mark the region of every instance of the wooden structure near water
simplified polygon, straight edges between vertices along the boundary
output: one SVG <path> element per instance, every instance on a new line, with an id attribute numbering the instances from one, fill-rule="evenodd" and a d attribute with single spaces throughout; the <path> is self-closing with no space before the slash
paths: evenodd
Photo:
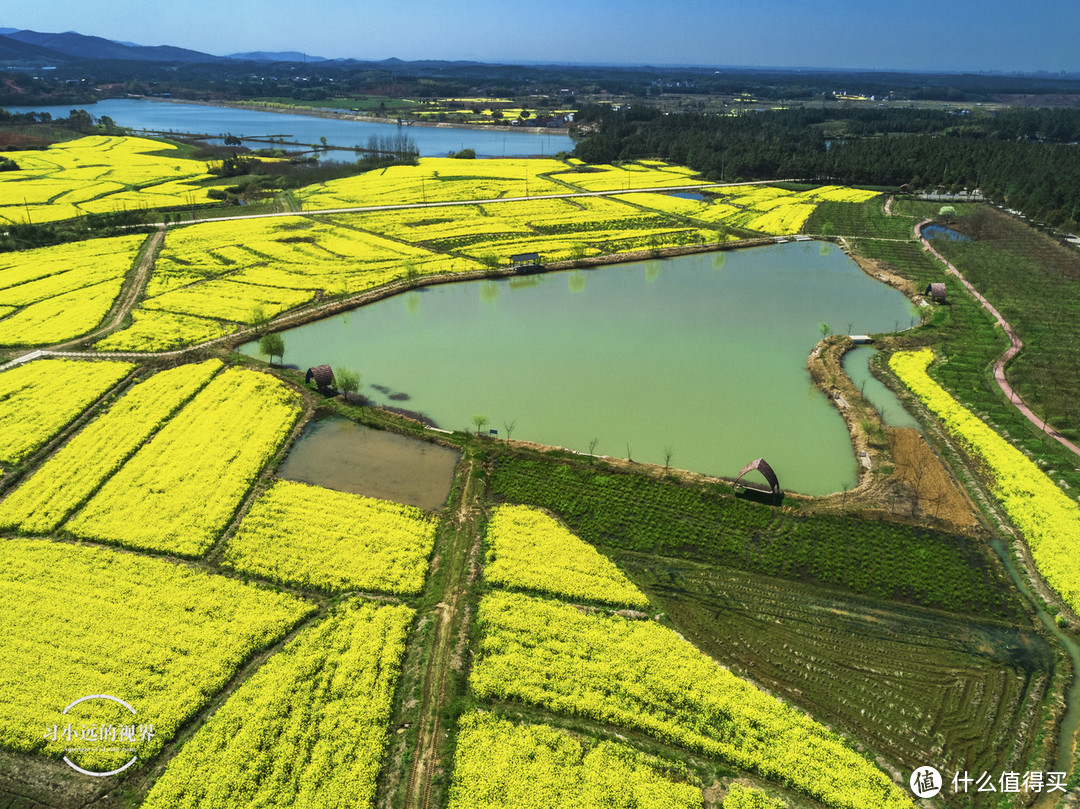
<path id="1" fill-rule="evenodd" d="M 746 490 L 765 493 L 770 491 L 774 498 L 782 497 L 782 491 L 779 485 L 777 476 L 769 464 L 763 458 L 757 458 L 742 469 L 732 486 L 733 493 L 740 484 Z M 745 482 L 741 482 L 743 477 L 751 471 L 758 471 L 766 480 L 770 488 L 765 491 L 756 487 L 748 486 Z"/>
<path id="2" fill-rule="evenodd" d="M 510 259 L 513 269 L 540 269 L 541 265 L 539 253 L 535 252 L 524 253 L 511 255 Z"/>
<path id="3" fill-rule="evenodd" d="M 320 393 L 326 394 L 335 391 L 335 381 L 331 365 L 325 364 L 308 369 L 305 378 L 305 384 L 309 384 L 314 380 Z"/>

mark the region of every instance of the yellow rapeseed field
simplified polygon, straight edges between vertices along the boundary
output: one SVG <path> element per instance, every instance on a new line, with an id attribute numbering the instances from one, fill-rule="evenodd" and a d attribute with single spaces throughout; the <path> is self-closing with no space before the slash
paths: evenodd
<path id="1" fill-rule="evenodd" d="M 0 345 L 33 345 L 50 344 L 70 339 L 95 329 L 107 315 L 122 287 L 125 276 L 131 270 L 138 251 L 145 240 L 145 236 L 119 236 L 85 241 L 0 255 Z"/>
<path id="2" fill-rule="evenodd" d="M 702 792 L 691 785 L 668 780 L 657 770 L 657 762 L 627 745 L 604 741 L 586 749 L 588 743 L 564 730 L 545 725 L 516 724 L 482 711 L 461 716 L 449 803 L 450 809 L 541 809 L 545 807 L 575 807 L 579 809 L 607 809 L 618 805 L 645 809 L 701 809 Z"/>
<path id="3" fill-rule="evenodd" d="M 132 454 L 183 403 L 204 386 L 213 374 L 220 370 L 222 363 L 217 359 L 161 372 L 131 388 L 111 408 L 88 425 L 69 441 L 16 490 L 0 502 L 0 528 L 17 529 L 27 533 L 47 533 L 52 531 Z"/>
<path id="4" fill-rule="evenodd" d="M 504 505 L 496 509 L 487 527 L 488 554 L 484 577 L 494 584 L 545 593 L 574 601 L 591 601 L 643 609 L 648 606 L 648 600 L 611 561 L 593 547 L 574 535 L 552 517 L 534 508 L 517 505 Z"/>
<path id="5" fill-rule="evenodd" d="M 53 144 L 45 151 L 5 152 L 20 168 L 0 174 L 0 222 L 39 224 L 73 218 L 83 214 L 206 203 L 210 201 L 203 181 L 212 178 L 204 162 L 172 155 L 176 147 L 150 139 L 122 136 L 88 136 L 77 140 Z"/>
<path id="6" fill-rule="evenodd" d="M 300 413 L 297 394 L 268 374 L 233 368 L 217 376 L 122 467 L 64 527 L 78 537 L 188 556 L 200 556 L 217 538 L 262 469 L 289 432 Z"/>
<path id="7" fill-rule="evenodd" d="M 235 535 L 228 541 L 223 560 L 224 566 L 282 583 L 337 592 L 356 589 L 413 595 L 422 591 L 434 540 L 435 522 L 414 507 L 280 479 L 254 503 Z"/>
<path id="8" fill-rule="evenodd" d="M 24 364 L 0 373 L 0 461 L 11 464 L 22 461 L 78 416 L 88 406 L 126 376 L 135 366 L 122 362 L 94 362 L 66 359 L 46 359 Z"/>
<path id="9" fill-rule="evenodd" d="M 66 748 L 87 746 L 78 737 L 65 739 L 66 726 L 73 722 L 77 734 L 111 703 L 91 702 L 76 714 L 65 716 L 62 709 L 83 696 L 106 694 L 124 700 L 136 710 L 136 716 L 122 715 L 123 724 L 151 726 L 151 733 L 137 749 L 140 760 L 152 758 L 176 734 L 181 725 L 222 688 L 251 653 L 277 640 L 315 607 L 297 597 L 256 588 L 197 568 L 104 548 L 32 539 L 0 540 L 0 614 L 4 615 L 5 630 L 0 635 L 0 687 L 5 707 L 0 716 L 0 746 L 8 750 L 44 753 L 58 758 Z M 70 754 L 82 766 L 110 766 L 93 753 Z"/>

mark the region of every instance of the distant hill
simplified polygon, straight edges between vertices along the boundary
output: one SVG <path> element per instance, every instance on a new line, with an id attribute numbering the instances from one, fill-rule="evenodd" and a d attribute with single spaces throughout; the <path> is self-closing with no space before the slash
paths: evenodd
<path id="1" fill-rule="evenodd" d="M 0 33 L 0 60 L 9 63 L 15 63 L 30 62 L 43 65 L 61 63 L 68 61 L 65 55 L 47 48 L 14 39 L 3 32 L 9 29 L 2 29 Z"/>
<path id="2" fill-rule="evenodd" d="M 114 60 L 175 63 L 220 62 L 224 58 L 187 49 L 170 46 L 151 46 L 129 45 L 94 36 L 83 35 L 75 32 L 53 33 L 44 33 L 27 30 L 12 31 L 4 29 L 2 45 L 16 52 L 8 40 L 43 49 L 44 53 L 36 52 L 43 57 L 58 55 L 73 60 Z M 26 51 L 19 58 L 32 58 L 35 52 Z"/>
<path id="3" fill-rule="evenodd" d="M 229 54 L 225 58 L 242 61 L 287 62 L 322 62 L 331 61 L 323 57 L 310 55 L 294 51 L 274 52 L 255 51 L 257 52 L 249 52 Z"/>

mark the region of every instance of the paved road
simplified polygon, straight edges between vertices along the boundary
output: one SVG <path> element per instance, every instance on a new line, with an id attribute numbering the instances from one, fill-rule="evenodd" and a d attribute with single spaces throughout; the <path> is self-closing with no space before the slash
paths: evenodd
<path id="1" fill-rule="evenodd" d="M 225 217 L 212 217 L 168 223 L 172 227 L 203 223 L 249 219 L 307 216 L 316 214 L 325 215 L 462 206 L 550 199 L 568 199 L 584 197 L 597 197 L 644 193 L 693 192 L 703 189 L 757 185 L 766 185 L 784 182 L 798 182 L 794 180 L 771 180 L 734 183 L 718 183 L 670 186 L 651 188 L 634 188 L 585 192 L 572 192 L 521 197 L 506 197 L 486 199 L 476 199 L 350 207 L 229 216 Z"/>

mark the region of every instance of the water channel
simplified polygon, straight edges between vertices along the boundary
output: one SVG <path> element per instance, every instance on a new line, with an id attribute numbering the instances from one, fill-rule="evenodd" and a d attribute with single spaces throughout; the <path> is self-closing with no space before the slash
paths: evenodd
<path id="1" fill-rule="evenodd" d="M 855 347 L 845 353 L 843 360 L 843 368 L 854 384 L 878 412 L 882 420 L 887 426 L 899 428 L 913 428 L 921 431 L 921 427 L 916 419 L 906 411 L 897 396 L 870 371 L 869 363 L 877 352 L 873 347 L 863 345 Z"/>
<path id="2" fill-rule="evenodd" d="M 107 99 L 84 107 L 95 118 L 107 116 L 123 127 L 166 132 L 185 132 L 246 137 L 285 136 L 286 140 L 304 143 L 320 143 L 320 138 L 326 137 L 329 144 L 351 150 L 329 152 L 330 158 L 346 161 L 356 160 L 351 148 L 357 145 L 365 146 L 372 135 L 382 137 L 404 134 L 416 142 L 422 156 L 443 156 L 470 147 L 481 157 L 514 157 L 540 155 L 552 156 L 560 151 L 572 151 L 575 142 L 564 131 L 554 130 L 550 133 L 521 132 L 509 127 L 474 129 L 456 127 L 408 126 L 286 113 L 258 111 L 206 105 L 139 99 Z M 71 104 L 60 106 L 13 106 L 4 108 L 13 113 L 48 111 L 54 118 L 67 117 Z M 250 142 L 245 145 L 265 148 L 266 143 Z"/>
<path id="3" fill-rule="evenodd" d="M 513 424 L 512 437 L 587 452 L 595 439 L 595 453 L 663 465 L 669 450 L 673 467 L 734 477 L 747 462 L 762 456 L 776 469 L 783 487 L 806 494 L 825 494 L 855 484 L 856 464 L 843 420 L 811 381 L 805 364 L 826 323 L 836 332 L 873 333 L 909 327 L 913 309 L 901 293 L 869 277 L 833 245 L 794 243 L 607 266 L 595 269 L 424 287 L 344 314 L 284 332 L 286 361 L 303 369 L 324 363 L 361 372 L 364 393 L 379 403 L 419 412 L 445 429 L 470 430 L 474 415 L 484 415 L 502 437 Z M 242 349 L 257 355 L 257 343 Z"/>

